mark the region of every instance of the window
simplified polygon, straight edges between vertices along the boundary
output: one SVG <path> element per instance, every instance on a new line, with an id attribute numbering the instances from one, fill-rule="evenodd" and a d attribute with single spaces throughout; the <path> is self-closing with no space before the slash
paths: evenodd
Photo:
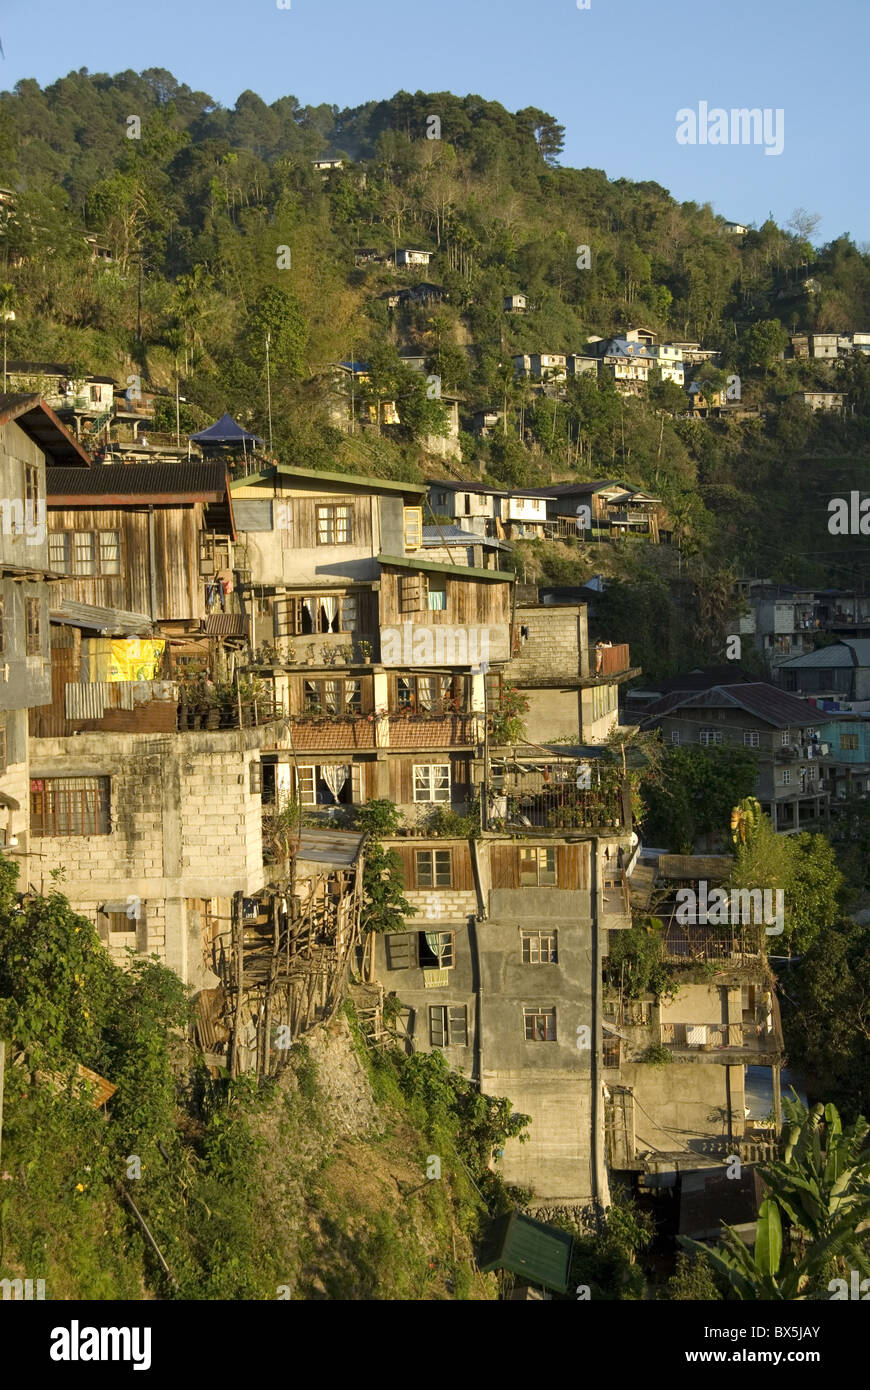
<path id="1" fill-rule="evenodd" d="M 352 510 L 350 504 L 328 504 L 316 506 L 317 530 L 317 545 L 329 545 L 350 544 L 352 540 Z"/>
<path id="2" fill-rule="evenodd" d="M 65 836 L 106 835 L 110 833 L 109 814 L 110 778 L 106 776 L 90 777 L 64 777 L 44 779 L 31 779 L 31 829 L 34 836 L 44 837 Z"/>
<path id="3" fill-rule="evenodd" d="M 782 785 L 787 785 L 791 783 L 791 772 L 789 769 L 785 769 L 782 771 L 781 782 Z"/>
<path id="4" fill-rule="evenodd" d="M 274 608 L 276 633 L 278 638 L 325 633 L 350 632 L 357 623 L 357 595 L 314 594 L 275 600 Z"/>
<path id="5" fill-rule="evenodd" d="M 331 715 L 361 714 L 361 682 L 356 680 L 324 679 L 322 680 L 305 680 L 303 684 L 305 709 Z"/>
<path id="6" fill-rule="evenodd" d="M 556 1013 L 555 1008 L 526 1007 L 523 1011 L 525 1039 L 529 1041 L 539 1042 L 556 1041 Z"/>
<path id="7" fill-rule="evenodd" d="M 854 733 L 841 733 L 839 742 L 841 750 L 849 750 L 856 751 L 859 747 L 859 736 Z"/>
<path id="8" fill-rule="evenodd" d="M 524 964 L 557 963 L 556 933 L 540 930 L 523 930 L 521 934 L 522 948 L 522 960 Z"/>
<path id="9" fill-rule="evenodd" d="M 65 533 L 51 533 L 49 537 L 49 566 L 51 570 L 61 573 L 66 573 L 69 565 L 69 536 Z"/>
<path id="10" fill-rule="evenodd" d="M 387 966 L 388 970 L 405 969 L 417 966 L 417 957 L 418 933 L 396 933 L 387 935 L 385 939 L 385 947 Z"/>
<path id="11" fill-rule="evenodd" d="M 557 881 L 555 848 L 520 848 L 519 877 L 520 886 L 555 886 Z"/>
<path id="12" fill-rule="evenodd" d="M 452 859 L 450 850 L 425 850 L 416 852 L 417 888 L 452 887 Z"/>
<path id="13" fill-rule="evenodd" d="M 432 802 L 449 803 L 451 793 L 450 764 L 428 764 L 413 766 L 414 802 Z"/>
<path id="14" fill-rule="evenodd" d="M 429 1008 L 429 1021 L 430 1045 L 439 1047 L 467 1045 L 467 1011 L 465 1006 L 436 1005 Z"/>
<path id="15" fill-rule="evenodd" d="M 40 599 L 35 597 L 27 597 L 25 601 L 26 641 L 26 655 L 39 655 L 41 651 L 41 636 Z"/>
<path id="16" fill-rule="evenodd" d="M 96 571 L 95 548 L 95 538 L 92 532 L 73 532 L 73 575 L 94 575 Z"/>
<path id="17" fill-rule="evenodd" d="M 602 1064 L 604 1068 L 617 1069 L 620 1065 L 620 1039 L 616 1037 L 604 1036 L 602 1046 Z"/>
<path id="18" fill-rule="evenodd" d="M 429 713 L 447 713 L 456 711 L 459 707 L 462 684 L 461 678 L 455 678 L 447 676 L 399 676 L 396 683 L 396 702 L 398 710 L 406 709 L 423 711 Z"/>
<path id="19" fill-rule="evenodd" d="M 199 575 L 210 577 L 222 570 L 229 570 L 231 566 L 231 542 L 228 536 L 219 535 L 213 532 L 202 531 L 199 535 Z"/>
<path id="20" fill-rule="evenodd" d="M 404 519 L 404 547 L 406 551 L 418 549 L 422 546 L 422 522 L 423 513 L 422 508 L 412 507 L 405 507 L 403 511 Z"/>
<path id="21" fill-rule="evenodd" d="M 263 764 L 258 760 L 253 760 L 249 767 L 249 789 L 252 794 L 263 794 Z"/>
<path id="22" fill-rule="evenodd" d="M 702 746 L 721 745 L 725 739 L 722 731 L 709 728 L 701 728 L 699 735 L 699 741 Z"/>
<path id="23" fill-rule="evenodd" d="M 437 931 L 429 932 L 421 931 L 419 935 L 418 956 L 420 967 L 427 969 L 445 969 L 454 966 L 454 931 Z"/>
<path id="24" fill-rule="evenodd" d="M 501 705 L 503 686 L 503 675 L 499 672 L 488 672 L 485 676 L 485 689 L 486 711 L 491 712 L 499 710 Z"/>
<path id="25" fill-rule="evenodd" d="M 791 740 L 790 735 L 790 731 L 788 729 L 781 731 L 781 746 L 789 746 Z"/>
<path id="26" fill-rule="evenodd" d="M 333 763 L 322 765 L 303 765 L 298 768 L 298 796 L 302 806 L 326 806 L 360 804 L 362 800 L 362 770 L 359 764 L 343 764 Z"/>
<path id="27" fill-rule="evenodd" d="M 25 518 L 31 520 L 35 518 L 37 513 L 37 505 L 39 498 L 39 475 L 38 466 L 26 464 L 24 468 L 25 486 Z"/>
<path id="28" fill-rule="evenodd" d="M 744 730 L 743 735 L 743 742 L 745 746 L 752 747 L 759 747 L 760 743 L 759 730 Z"/>
<path id="29" fill-rule="evenodd" d="M 440 579 L 430 580 L 428 586 L 428 607 L 430 611 L 445 611 L 447 607 L 447 598 L 446 579 Z"/>
<path id="30" fill-rule="evenodd" d="M 400 575 L 398 583 L 399 606 L 401 613 L 420 611 L 427 607 L 427 596 L 428 588 L 426 575 L 421 574 Z"/>
<path id="31" fill-rule="evenodd" d="M 99 572 L 103 575 L 120 575 L 121 571 L 120 554 L 120 533 L 115 531 L 100 531 L 99 536 Z"/>
<path id="32" fill-rule="evenodd" d="M 671 745 L 679 746 L 681 737 L 679 730 L 672 730 L 670 736 Z"/>
<path id="33" fill-rule="evenodd" d="M 591 692 L 592 698 L 592 719 L 596 720 L 604 717 L 615 710 L 618 704 L 618 694 L 616 685 L 606 684 L 593 687 Z"/>

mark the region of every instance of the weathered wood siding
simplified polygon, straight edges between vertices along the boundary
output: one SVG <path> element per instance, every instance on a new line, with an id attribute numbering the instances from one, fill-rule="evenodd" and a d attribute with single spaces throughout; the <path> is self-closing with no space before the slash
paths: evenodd
<path id="1" fill-rule="evenodd" d="M 144 506 L 133 508 L 48 508 L 48 533 L 114 531 L 120 533 L 121 567 L 120 575 L 71 575 L 52 589 L 53 603 L 65 599 L 98 606 L 113 607 L 149 615 L 156 621 L 200 619 L 206 615 L 205 595 L 207 579 L 199 575 L 199 536 L 203 526 L 203 505 L 199 503 L 155 508 L 152 514 L 154 561 L 152 582 L 149 536 L 149 514 Z"/>

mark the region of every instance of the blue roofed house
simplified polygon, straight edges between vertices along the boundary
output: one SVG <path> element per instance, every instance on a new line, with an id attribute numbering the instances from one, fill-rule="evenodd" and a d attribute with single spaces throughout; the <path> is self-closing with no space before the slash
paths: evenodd
<path id="1" fill-rule="evenodd" d="M 845 638 L 780 663 L 776 672 L 777 680 L 785 691 L 809 697 L 817 696 L 844 702 L 870 702 L 870 638 Z"/>

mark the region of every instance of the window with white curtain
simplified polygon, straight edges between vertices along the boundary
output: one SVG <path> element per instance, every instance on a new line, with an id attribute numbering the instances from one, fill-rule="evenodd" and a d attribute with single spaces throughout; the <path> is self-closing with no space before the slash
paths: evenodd
<path id="1" fill-rule="evenodd" d="M 414 802 L 450 802 L 450 764 L 426 764 L 424 765 L 414 765 Z"/>

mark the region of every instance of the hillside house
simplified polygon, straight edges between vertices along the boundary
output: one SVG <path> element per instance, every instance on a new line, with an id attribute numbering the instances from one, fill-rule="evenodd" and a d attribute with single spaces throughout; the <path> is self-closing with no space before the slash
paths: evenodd
<path id="1" fill-rule="evenodd" d="M 840 392 L 816 391 L 804 391 L 796 393 L 797 399 L 810 408 L 814 413 L 818 411 L 842 411 L 844 406 L 844 394 Z"/>
<path id="2" fill-rule="evenodd" d="M 613 538 L 629 532 L 646 535 L 656 544 L 659 539 L 658 515 L 661 499 L 619 482 L 600 480 L 591 482 L 555 484 L 543 489 L 530 490 L 547 500 L 547 516 L 557 537 L 585 536 L 606 533 Z"/>
<path id="3" fill-rule="evenodd" d="M 505 312 L 518 313 L 523 313 L 527 312 L 528 302 L 526 294 L 517 293 L 504 296 L 503 301 L 503 308 Z"/>
<path id="4" fill-rule="evenodd" d="M 563 383 L 567 376 L 567 354 L 539 353 L 520 354 L 513 357 L 514 373 L 516 378 L 522 378 L 538 380 L 544 383 Z"/>
<path id="5" fill-rule="evenodd" d="M 866 709 L 850 712 L 845 708 L 837 708 L 835 712 L 820 713 L 820 739 L 826 777 L 829 781 L 833 805 L 832 809 L 836 809 L 836 802 L 852 796 L 865 796 L 870 794 L 870 712 Z M 836 702 L 819 701 L 823 708 Z"/>
<path id="6" fill-rule="evenodd" d="M 401 248 L 396 251 L 395 256 L 396 266 L 410 268 L 419 268 L 426 267 L 430 264 L 432 253 L 428 251 L 409 248 Z"/>
<path id="7" fill-rule="evenodd" d="M 798 831 L 806 821 L 817 821 L 828 813 L 829 794 L 823 783 L 820 760 L 819 709 L 765 682 L 745 682 L 736 684 L 721 684 L 702 691 L 675 691 L 647 707 L 641 727 L 661 729 L 663 741 L 674 746 L 702 746 L 737 745 L 757 751 L 758 773 L 753 793 L 778 832 Z"/>
<path id="8" fill-rule="evenodd" d="M 57 473 L 90 473 L 90 460 L 52 411 L 38 396 L 9 393 L 0 396 L 0 469 L 3 489 L 2 522 L 0 529 L 0 779 L 0 849 L 22 859 L 23 887 L 38 873 L 38 863 L 31 860 L 28 781 L 30 773 L 29 711 L 51 698 L 49 623 L 51 566 L 46 523 L 46 467 Z"/>
<path id="9" fill-rule="evenodd" d="M 724 224 L 724 229 L 729 235 L 742 236 L 748 233 L 748 227 L 737 222 L 727 221 Z"/>
<path id="10" fill-rule="evenodd" d="M 433 512 L 450 516 L 455 523 L 492 539 L 507 540 L 526 539 L 545 536 L 551 531 L 547 519 L 547 500 L 543 490 L 529 489 L 500 490 L 474 482 L 455 482 L 451 480 L 435 480 L 430 482 L 430 502 Z"/>
<path id="11" fill-rule="evenodd" d="M 815 696 L 842 701 L 870 702 L 870 637 L 842 638 L 833 644 L 818 648 L 780 662 L 777 669 L 777 679 L 784 690 L 807 696 Z"/>

